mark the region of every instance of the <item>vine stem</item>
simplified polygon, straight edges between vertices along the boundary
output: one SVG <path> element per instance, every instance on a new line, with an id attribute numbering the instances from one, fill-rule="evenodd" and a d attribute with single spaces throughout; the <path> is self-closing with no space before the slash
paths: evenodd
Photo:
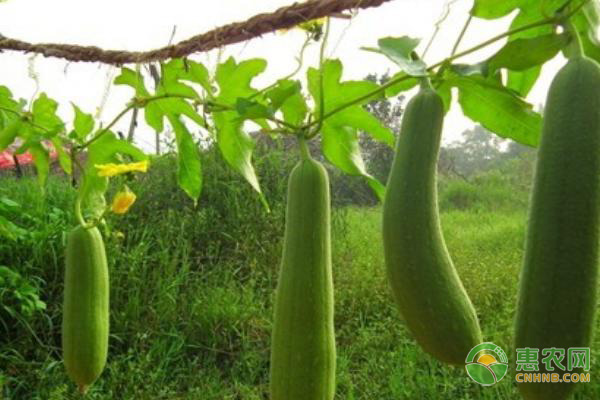
<path id="1" fill-rule="evenodd" d="M 96 141 L 106 133 L 125 115 L 132 109 L 137 106 L 134 104 L 129 104 L 126 108 L 119 113 L 108 125 L 108 126 L 104 128 L 97 134 L 92 138 L 83 144 L 78 148 L 83 149 L 88 147 Z"/>
<path id="2" fill-rule="evenodd" d="M 89 228 L 93 226 L 93 224 L 88 223 L 83 216 L 82 209 L 82 188 L 85 187 L 85 173 L 84 169 L 81 164 L 77 158 L 77 153 L 75 150 L 72 154 L 72 158 L 75 165 L 81 172 L 81 176 L 82 182 L 81 187 L 79 188 L 74 207 L 75 216 L 80 226 L 85 228 Z"/>
<path id="3" fill-rule="evenodd" d="M 472 20 L 472 14 L 469 14 L 469 15 L 453 47 L 451 51 L 451 56 L 455 54 L 466 32 L 466 31 Z"/>
<path id="4" fill-rule="evenodd" d="M 258 91 L 249 97 L 249 99 L 252 99 L 259 95 L 276 86 L 278 82 L 290 79 L 300 71 L 304 63 L 304 54 L 306 49 L 310 43 L 311 39 L 310 35 L 307 34 L 299 53 L 297 60 L 297 66 L 292 72 L 263 89 Z"/>
<path id="5" fill-rule="evenodd" d="M 320 48 L 319 59 L 319 117 L 318 122 L 313 134 L 307 135 L 310 137 L 315 136 L 320 131 L 324 117 L 324 110 L 325 104 L 324 93 L 323 70 L 325 51 L 330 29 L 330 20 L 331 19 L 327 18 L 325 27 L 325 31 L 322 39 L 322 43 Z"/>

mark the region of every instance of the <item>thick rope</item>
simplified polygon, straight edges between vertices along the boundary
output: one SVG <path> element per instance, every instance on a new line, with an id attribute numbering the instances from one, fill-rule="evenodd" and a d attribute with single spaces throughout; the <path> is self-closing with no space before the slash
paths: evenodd
<path id="1" fill-rule="evenodd" d="M 42 54 L 46 57 L 62 58 L 70 61 L 99 62 L 115 65 L 120 65 L 130 63 L 140 63 L 184 57 L 197 52 L 205 52 L 226 45 L 246 41 L 277 30 L 290 28 L 300 23 L 342 12 L 351 9 L 376 7 L 390 0 L 309 0 L 302 3 L 298 3 L 278 9 L 274 12 L 259 14 L 244 22 L 232 23 L 192 37 L 176 44 L 153 50 L 141 52 L 136 52 L 113 50 L 106 50 L 93 46 L 84 46 L 50 43 L 34 44 L 15 39 L 7 38 L 0 35 L 0 50 L 8 50 Z"/>

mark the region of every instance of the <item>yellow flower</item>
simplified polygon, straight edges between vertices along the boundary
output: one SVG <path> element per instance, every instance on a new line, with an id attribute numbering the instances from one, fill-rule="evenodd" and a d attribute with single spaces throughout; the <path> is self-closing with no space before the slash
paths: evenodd
<path id="1" fill-rule="evenodd" d="M 312 33 L 318 30 L 322 29 L 323 26 L 326 21 L 326 17 L 322 17 L 314 20 L 303 22 L 297 25 L 297 27 L 301 29 L 310 33 Z"/>
<path id="2" fill-rule="evenodd" d="M 111 207 L 111 211 L 117 214 L 125 214 L 129 209 L 136 199 L 136 195 L 125 185 L 122 190 L 117 193 L 114 197 Z"/>
<path id="3" fill-rule="evenodd" d="M 327 17 L 323 17 L 314 20 L 302 22 L 298 24 L 291 28 L 287 28 L 279 29 L 277 32 L 282 34 L 288 32 L 290 29 L 297 28 L 313 34 L 322 30 L 322 27 L 325 22 Z"/>
<path id="4" fill-rule="evenodd" d="M 131 163 L 117 164 L 112 163 L 104 164 L 96 164 L 95 166 L 98 170 L 98 176 L 105 177 L 110 177 L 133 171 L 146 172 L 149 164 L 148 159 L 144 161 Z"/>

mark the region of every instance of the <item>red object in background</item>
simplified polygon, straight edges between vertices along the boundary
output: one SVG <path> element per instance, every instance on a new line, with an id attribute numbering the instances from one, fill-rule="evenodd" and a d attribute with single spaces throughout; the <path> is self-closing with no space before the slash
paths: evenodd
<path id="1" fill-rule="evenodd" d="M 0 153 L 0 169 L 10 169 L 15 167 L 15 163 L 13 157 L 14 151 L 9 147 L 8 149 Z M 34 162 L 32 154 L 28 152 L 22 154 L 16 155 L 16 157 L 20 165 L 28 165 Z M 51 161 L 57 159 L 57 153 L 55 149 L 51 143 L 44 143 L 44 145 L 49 152 L 49 156 Z"/>

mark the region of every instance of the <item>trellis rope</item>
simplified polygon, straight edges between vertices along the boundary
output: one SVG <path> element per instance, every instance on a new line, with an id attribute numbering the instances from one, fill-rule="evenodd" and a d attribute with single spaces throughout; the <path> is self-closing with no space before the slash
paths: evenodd
<path id="1" fill-rule="evenodd" d="M 192 37 L 176 44 L 153 50 L 141 52 L 136 52 L 113 50 L 106 50 L 93 46 L 85 46 L 49 43 L 34 44 L 15 39 L 0 36 L 0 50 L 8 50 L 42 54 L 46 57 L 53 57 L 65 59 L 70 61 L 99 62 L 115 65 L 120 65 L 130 63 L 140 63 L 184 57 L 196 52 L 203 52 L 223 46 L 248 40 L 281 29 L 290 28 L 300 23 L 342 12 L 351 9 L 376 7 L 390 0 L 310 0 L 280 8 L 274 12 L 259 14 L 244 22 L 232 23 Z"/>

